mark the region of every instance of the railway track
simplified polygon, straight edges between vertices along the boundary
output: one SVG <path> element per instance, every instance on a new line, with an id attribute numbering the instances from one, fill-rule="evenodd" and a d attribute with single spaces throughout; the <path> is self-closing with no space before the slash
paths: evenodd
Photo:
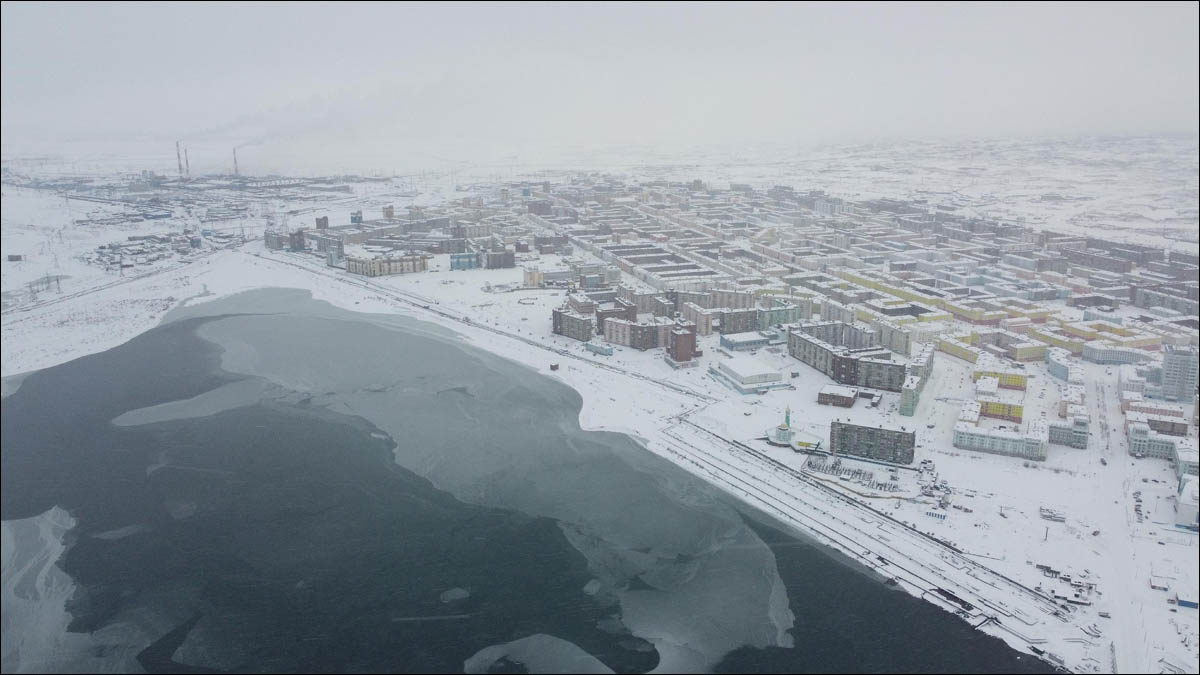
<path id="1" fill-rule="evenodd" d="M 1051 613 L 1059 607 L 1043 595 L 967 556 L 959 549 L 873 508 L 869 505 L 853 499 L 794 468 L 779 461 L 762 451 L 735 440 L 726 438 L 684 417 L 680 421 L 700 433 L 779 472 L 786 474 L 796 481 L 820 491 L 861 514 L 886 522 L 891 526 L 900 528 L 909 535 L 914 535 L 948 555 L 959 565 L 995 578 L 1033 600 Z M 988 583 L 980 578 L 980 583 Z M 896 564 L 889 559 L 889 564 Z"/>

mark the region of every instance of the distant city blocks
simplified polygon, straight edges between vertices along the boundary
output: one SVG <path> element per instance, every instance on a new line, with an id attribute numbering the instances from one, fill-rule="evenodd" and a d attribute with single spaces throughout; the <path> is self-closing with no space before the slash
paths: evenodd
<path id="1" fill-rule="evenodd" d="M 1084 367 L 1117 367 L 1123 426 L 1130 454 L 1173 461 L 1180 475 L 1195 474 L 1196 452 L 1190 429 L 1196 421 L 1199 263 L 1197 255 L 957 215 L 916 202 L 880 199 L 851 202 L 822 192 L 738 184 L 723 190 L 700 182 L 630 182 L 589 175 L 568 183 L 524 182 L 505 185 L 493 199 L 467 198 L 439 207 L 382 208 L 374 220 L 358 210 L 341 217 L 318 216 L 312 228 L 267 231 L 267 247 L 311 252 L 354 274 L 369 276 L 522 268 L 512 292 L 552 292 L 559 296 L 543 330 L 576 341 L 591 358 L 606 359 L 621 350 L 656 351 L 671 370 L 707 366 L 698 372 L 742 396 L 794 388 L 795 379 L 825 378 L 814 401 L 792 403 L 843 407 L 852 415 L 888 400 L 912 425 L 857 424 L 853 417 L 829 426 L 829 451 L 891 463 L 912 464 L 924 415 L 949 402 L 958 409 L 950 438 L 957 449 L 1045 461 L 1052 445 L 1082 450 L 1093 445 L 1095 394 Z M 967 389 L 948 398 L 937 382 L 945 369 L 967 373 Z M 799 432 L 788 423 L 767 434 L 781 444 Z M 1057 406 L 1043 403 L 1047 384 L 1056 391 Z M 778 354 L 794 365 L 778 368 Z"/>

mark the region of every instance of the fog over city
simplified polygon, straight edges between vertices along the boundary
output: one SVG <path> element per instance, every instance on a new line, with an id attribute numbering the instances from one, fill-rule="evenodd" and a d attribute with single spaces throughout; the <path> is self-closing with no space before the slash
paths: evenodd
<path id="1" fill-rule="evenodd" d="M 1098 4 L 961 5 L 587 4 L 225 4 L 4 4 L 2 86 L 4 153 L 37 152 L 70 144 L 100 150 L 128 141 L 246 146 L 244 161 L 284 173 L 299 158 L 312 167 L 360 156 L 383 168 L 382 154 L 420 156 L 424 162 L 486 162 L 512 156 L 566 161 L 580 151 L 862 143 L 900 139 L 1047 135 L 1196 133 L 1197 117 L 1196 3 L 1120 5 Z M 228 154 L 196 151 L 196 169 L 217 170 Z"/>

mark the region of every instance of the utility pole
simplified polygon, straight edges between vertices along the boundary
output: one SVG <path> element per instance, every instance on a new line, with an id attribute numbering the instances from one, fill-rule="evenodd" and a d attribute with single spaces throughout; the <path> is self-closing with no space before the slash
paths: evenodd
<path id="1" fill-rule="evenodd" d="M 236 178 L 239 174 L 237 158 L 236 149 L 234 146 L 233 151 L 234 175 Z"/>
<path id="2" fill-rule="evenodd" d="M 180 153 L 180 143 L 177 139 L 176 143 L 177 163 L 179 176 L 182 177 L 183 175 L 183 165 Z"/>
<path id="3" fill-rule="evenodd" d="M 190 177 L 190 163 L 188 155 L 188 151 L 185 147 L 184 152 L 184 158 L 186 173 L 187 176 Z"/>

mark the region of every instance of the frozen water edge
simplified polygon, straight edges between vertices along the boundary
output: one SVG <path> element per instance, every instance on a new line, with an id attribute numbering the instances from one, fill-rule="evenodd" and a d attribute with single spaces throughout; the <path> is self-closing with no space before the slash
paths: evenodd
<path id="1" fill-rule="evenodd" d="M 688 664 L 688 670 L 709 670 L 728 652 L 743 645 L 772 646 L 790 643 L 791 617 L 772 554 L 723 500 L 714 500 L 712 492 L 684 472 L 651 470 L 645 455 L 623 440 L 604 440 L 573 431 L 579 400 L 573 390 L 530 378 L 528 368 L 508 360 L 487 360 L 470 397 L 497 400 L 515 384 L 549 404 L 569 403 L 567 418 L 553 417 L 569 447 L 581 446 L 563 457 L 564 464 L 548 471 L 538 445 L 493 446 L 486 462 L 473 454 L 471 441 L 445 449 L 432 438 L 405 444 L 396 453 L 397 462 L 462 499 L 555 518 L 567 537 L 620 600 L 623 620 L 635 635 L 696 655 Z M 277 291 L 241 296 L 208 310 L 216 316 L 288 307 L 303 324 L 280 326 L 271 316 L 207 323 L 199 330 L 200 336 L 226 348 L 221 359 L 224 370 L 268 379 L 288 388 L 336 395 L 341 410 L 368 419 L 395 438 L 419 438 L 389 411 L 431 400 L 413 385 L 435 374 L 450 381 L 432 381 L 427 391 L 456 391 L 454 368 L 432 374 L 418 364 L 387 360 L 387 331 L 365 329 L 378 321 L 372 315 L 348 314 L 308 300 L 307 293 Z M 308 336 L 328 343 L 361 321 L 361 342 L 342 337 L 343 360 L 299 365 L 277 356 L 299 347 L 281 336 Z M 629 487 L 629 498 L 651 500 L 658 517 L 643 520 L 611 496 Z M 525 482 L 515 492 L 503 481 L 480 493 L 480 485 L 491 485 L 496 472 L 519 471 Z M 662 592 L 623 590 L 634 576 Z M 538 411 L 517 405 L 510 413 L 540 419 Z M 434 336 L 454 347 L 461 340 L 448 334 Z M 715 618 L 706 622 L 689 621 L 698 614 Z M 459 408 L 459 413 L 471 419 L 471 410 Z M 383 387 L 365 386 L 374 383 L 394 383 Z M 408 318 L 402 328 L 411 332 Z"/>
<path id="2" fill-rule="evenodd" d="M 65 549 L 65 539 L 75 524 L 74 518 L 62 508 L 54 507 L 39 515 L 0 523 L 0 548 L 2 552 L 2 584 L 0 588 L 0 615 L 3 627 L 2 671 L 7 672 L 141 672 L 136 658 L 141 645 L 151 642 L 168 629 L 172 618 L 143 613 L 124 614 L 109 626 L 90 634 L 66 632 L 72 618 L 65 606 L 76 590 L 76 583 L 56 564 Z"/>
<path id="3" fill-rule="evenodd" d="M 176 420 L 211 416 L 229 410 L 253 404 L 265 397 L 271 388 L 265 381 L 251 379 L 233 382 L 186 400 L 173 401 L 126 412 L 113 419 L 112 424 L 119 426 L 137 426 Z"/>
<path id="4" fill-rule="evenodd" d="M 85 636 L 66 634 L 70 618 L 64 605 L 74 591 L 75 584 L 55 563 L 64 549 L 63 538 L 75 522 L 65 510 L 55 507 L 38 516 L 0 523 L 3 563 L 2 583 L 3 667 L 4 672 L 52 672 L 61 667 L 67 659 L 62 653 L 86 649 L 88 641 Z"/>
<path id="5" fill-rule="evenodd" d="M 716 475 L 701 471 L 672 451 L 658 432 L 662 419 L 694 404 L 687 397 L 663 390 L 641 381 L 619 383 L 623 397 L 653 406 L 651 414 L 630 417 L 627 406 L 610 403 L 615 384 L 585 365 L 573 362 L 556 372 L 549 371 L 549 358 L 543 350 L 517 341 L 498 339 L 492 334 L 424 312 L 420 308 L 385 297 L 375 290 L 340 281 L 352 281 L 315 265 L 309 270 L 290 260 L 280 260 L 240 251 L 216 253 L 210 262 L 194 265 L 182 291 L 177 286 L 156 284 L 152 279 L 139 280 L 122 288 L 99 291 L 100 296 L 117 295 L 120 300 L 143 295 L 185 297 L 203 285 L 209 292 L 204 301 L 215 300 L 244 291 L 269 287 L 289 287 L 309 290 L 314 299 L 357 312 L 406 315 L 432 322 L 483 349 L 552 376 L 577 390 L 583 401 L 579 422 L 582 429 L 625 433 L 656 454 L 676 464 L 808 534 L 813 533 L 784 515 L 748 498 L 744 492 Z M 4 318 L 7 350 L 3 368 L 4 375 L 38 369 L 120 344 L 157 324 L 157 317 L 137 314 L 119 322 L 100 324 L 61 322 L 58 317 L 71 314 L 73 301 Z M 34 322 L 72 335 L 63 340 L 29 339 L 29 334 L 14 335 L 16 326 Z M 786 602 L 772 604 L 770 618 L 780 645 L 792 620 Z M 697 665 L 695 656 L 672 639 L 666 641 L 679 647 L 681 662 Z M 186 301 L 163 320 L 186 317 L 189 313 Z M 673 649 L 665 643 L 659 649 L 664 656 Z M 138 306 L 122 302 L 123 310 Z M 445 338 L 444 329 L 436 332 Z"/>
<path id="6" fill-rule="evenodd" d="M 464 673 L 488 673 L 491 666 L 503 658 L 523 664 L 529 673 L 614 673 L 606 665 L 571 642 L 547 634 L 536 634 L 504 644 L 486 647 L 465 661 L 463 668 Z"/>
<path id="7" fill-rule="evenodd" d="M 811 510 L 811 519 L 796 516 L 802 506 L 792 495 L 785 505 L 746 486 L 752 483 L 777 490 L 787 486 L 774 471 L 717 449 L 704 439 L 688 437 L 685 443 L 663 432 L 669 418 L 695 405 L 686 396 L 659 388 L 648 382 L 613 375 L 581 361 L 559 357 L 534 346 L 432 314 L 402 301 L 404 296 L 378 284 L 370 287 L 308 259 L 291 256 L 266 257 L 241 251 L 216 253 L 209 262 L 197 264 L 179 279 L 141 279 L 117 289 L 106 289 L 86 298 L 4 317 L 5 350 L 2 373 L 7 375 L 44 367 L 117 345 L 158 323 L 157 317 L 129 299 L 196 296 L 203 285 L 211 292 L 205 301 L 264 286 L 308 289 L 314 298 L 346 309 L 383 315 L 406 314 L 447 327 L 476 346 L 528 366 L 570 385 L 584 400 L 579 421 L 582 429 L 624 432 L 637 439 L 644 447 L 802 532 L 808 534 L 855 559 L 863 560 L 863 552 L 880 553 L 884 544 L 860 536 L 833 538 L 822 527 L 844 521 L 862 529 L 867 524 L 843 504 L 813 498 L 827 513 Z M 1022 636 L 1008 631 L 1009 625 L 1047 640 L 1041 647 L 1061 655 L 1069 668 L 1078 669 L 1087 653 L 1074 623 L 1053 621 L 1034 612 L 1024 614 L 1039 623 L 1034 631 L 1013 621 L 1007 626 L 986 625 L 979 629 L 999 637 L 1024 653 L 1030 643 Z M 974 598 L 973 585 L 993 602 L 1014 609 L 1023 604 L 1020 595 L 993 589 L 957 572 L 918 541 L 899 537 L 882 553 L 891 560 L 934 568 L 957 577 L 963 595 Z M 89 302 L 123 314 L 120 322 L 90 323 L 78 307 Z M 944 607 L 920 585 L 900 576 L 902 589 Z M 551 361 L 563 364 L 557 372 L 549 371 Z M 444 327 L 434 331 L 445 338 Z M 628 401 L 638 401 L 633 412 Z"/>
<path id="8" fill-rule="evenodd" d="M 751 603 L 756 616 L 744 615 L 720 635 L 682 627 L 674 631 L 656 631 L 653 640 L 658 644 L 663 669 L 708 670 L 729 650 L 745 644 L 761 646 L 790 644 L 791 614 L 781 582 L 776 578 L 762 589 L 762 603 Z M 55 312 L 73 313 L 69 308 L 36 313 L 50 335 L 90 329 L 89 339 L 55 343 L 38 334 L 35 340 L 22 341 L 29 335 L 29 314 L 19 316 L 25 327 L 20 335 L 11 324 L 6 326 L 14 351 L 6 350 L 5 368 L 14 371 L 46 366 L 117 345 L 156 323 L 151 316 L 134 315 L 121 322 L 77 325 L 53 319 Z M 277 271 L 276 265 L 261 263 L 257 257 L 237 253 L 219 256 L 212 267 L 196 268 L 202 273 L 187 279 L 189 287 L 206 283 L 212 292 L 206 299 L 218 300 L 242 291 L 274 286 L 283 279 L 244 275 L 246 265 Z M 202 412 L 210 414 L 257 396 L 257 390 L 242 391 L 250 385 L 224 386 L 188 402 L 174 402 L 125 413 L 114 421 L 124 424 L 142 424 L 176 419 L 192 403 L 203 403 Z M 385 325 L 397 312 L 395 305 L 373 302 L 369 295 L 339 292 L 338 284 L 312 286 L 312 276 L 304 271 L 286 280 L 288 286 L 299 287 L 308 284 L 310 290 L 304 292 L 348 310 L 377 312 L 371 320 Z M 680 613 L 658 598 L 642 596 L 637 604 L 653 616 L 674 615 L 673 622 L 681 621 Z M 403 327 L 438 338 L 461 342 L 461 332 L 447 331 L 431 324 L 413 323 L 405 318 Z M 121 295 L 136 293 L 165 293 L 161 285 L 136 282 Z M 687 593 L 687 603 L 702 603 L 706 597 L 721 597 L 721 593 L 703 589 Z M 235 350 L 225 354 L 236 362 L 226 365 L 244 367 L 253 350 Z M 772 576 L 777 577 L 772 552 L 757 541 L 764 564 L 770 562 Z M 747 547 L 721 555 L 749 560 Z M 763 580 L 763 572 L 755 564 L 748 577 Z M 172 312 L 170 320 L 189 315 L 186 304 L 181 312 Z M 703 654 L 683 646 L 690 643 L 703 646 Z M 169 292 L 177 297 L 188 295 L 169 285 Z M 623 614 L 632 619 L 639 611 L 631 609 Z M 230 287 L 231 279 L 237 279 L 242 285 Z M 290 383 L 300 388 L 306 384 L 298 380 Z M 670 583 L 670 574 L 657 583 Z M 641 625 L 651 625 L 653 621 L 645 619 Z M 233 269 L 243 272 L 235 277 Z M 648 570 L 659 575 L 661 570 Z"/>

